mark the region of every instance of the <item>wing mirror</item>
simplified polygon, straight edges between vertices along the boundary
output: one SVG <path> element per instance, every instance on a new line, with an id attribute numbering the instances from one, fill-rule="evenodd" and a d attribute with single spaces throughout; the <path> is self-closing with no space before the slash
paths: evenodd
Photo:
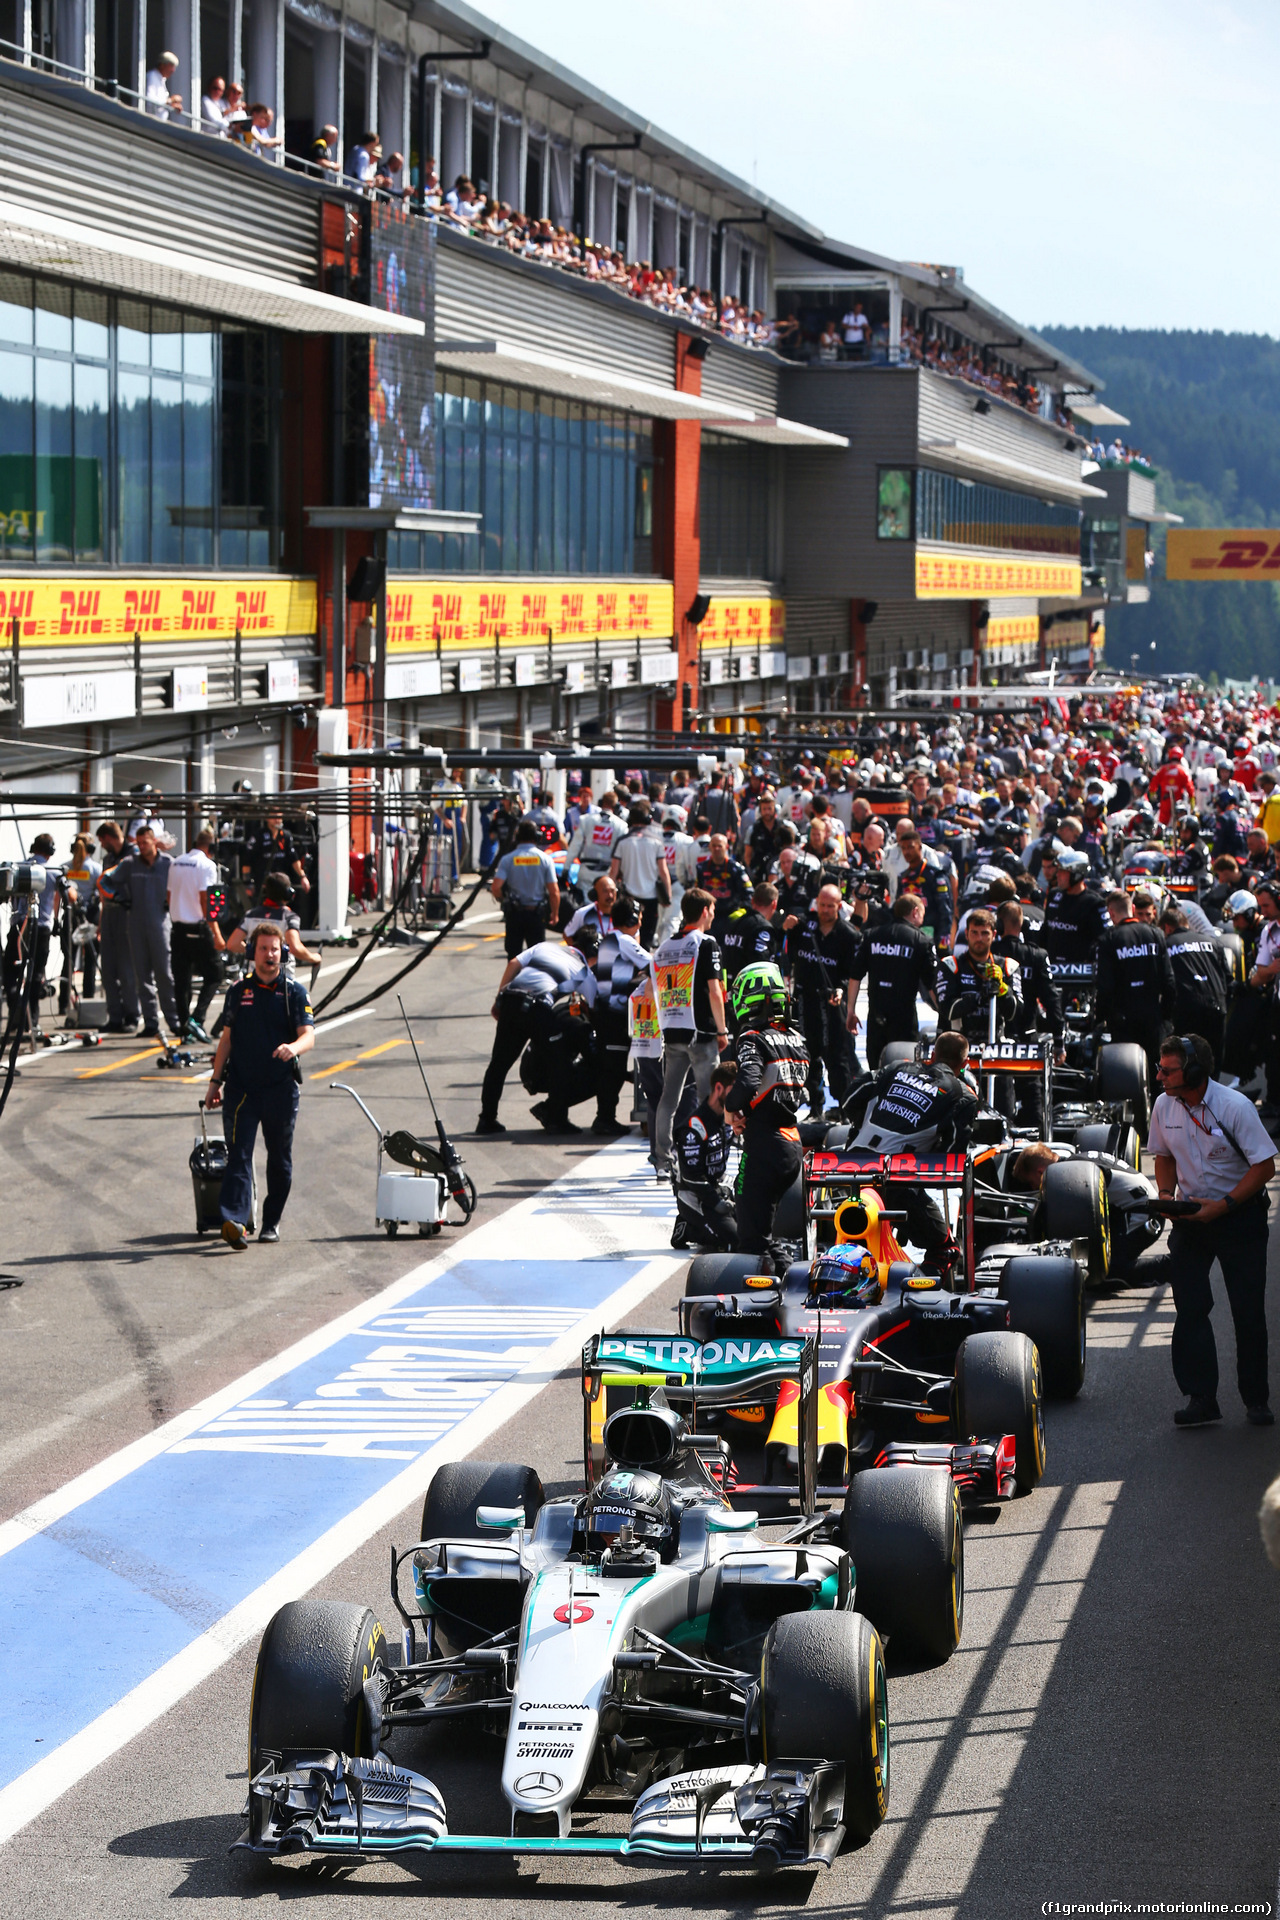
<path id="1" fill-rule="evenodd" d="M 524 1528 L 526 1524 L 526 1516 L 523 1507 L 514 1507 L 480 1506 L 476 1513 L 476 1521 L 479 1528 L 497 1531 L 509 1532 Z"/>

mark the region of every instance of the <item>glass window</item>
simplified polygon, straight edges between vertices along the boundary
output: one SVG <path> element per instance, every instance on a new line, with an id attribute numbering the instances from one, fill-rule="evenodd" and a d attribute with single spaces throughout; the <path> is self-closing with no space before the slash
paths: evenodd
<path id="1" fill-rule="evenodd" d="M 77 288 L 74 299 L 73 348 L 76 356 L 103 361 L 108 360 L 110 348 L 109 304 L 107 295 Z"/>
<path id="2" fill-rule="evenodd" d="M 34 556 L 33 406 L 34 392 L 34 361 L 29 354 L 0 352 L 0 553 L 6 559 L 30 561 Z"/>
<path id="3" fill-rule="evenodd" d="M 33 327 L 32 282 L 24 276 L 5 272 L 0 274 L 0 340 L 9 343 L 31 346 L 34 336 Z"/>
<path id="4" fill-rule="evenodd" d="M 1081 513 L 1077 508 L 1046 502 L 1036 497 L 922 468 L 916 475 L 915 521 L 917 539 L 1078 558 L 1081 550 Z"/>
<path id="5" fill-rule="evenodd" d="M 913 474 L 910 469 L 879 469 L 877 484 L 877 538 L 887 540 L 909 540 L 912 536 L 912 515 L 911 511 Z"/>
<path id="6" fill-rule="evenodd" d="M 63 564 L 272 566 L 280 563 L 279 339 L 264 329 L 222 329 L 209 318 L 3 270 L 0 274 L 0 557 Z"/>
<path id="7" fill-rule="evenodd" d="M 37 347 L 51 352 L 68 353 L 72 352 L 72 292 L 70 287 L 53 282 L 37 281 L 36 286 L 35 341 Z"/>
<path id="8" fill-rule="evenodd" d="M 151 407 L 151 558 L 154 563 L 175 564 L 182 561 L 183 501 L 182 414 L 183 391 L 181 381 L 157 377 L 152 380 Z"/>
<path id="9" fill-rule="evenodd" d="M 437 381 L 436 409 L 438 505 L 447 510 L 483 512 L 482 535 L 405 537 L 388 545 L 391 569 L 577 573 L 606 576 L 652 570 L 653 464 L 651 425 L 610 410 L 446 374 Z"/>
<path id="10" fill-rule="evenodd" d="M 74 368 L 75 434 L 75 554 L 77 561 L 105 561 L 108 556 L 110 458 L 109 451 L 110 401 L 107 367 L 77 363 Z"/>
<path id="11" fill-rule="evenodd" d="M 35 411 L 36 451 L 35 474 L 36 558 L 42 560 L 71 560 L 74 547 L 74 502 L 72 408 L 72 363 L 66 360 L 36 358 Z M 70 319 L 67 315 L 67 333 L 70 337 Z"/>
<path id="12" fill-rule="evenodd" d="M 702 573 L 713 576 L 761 579 L 769 577 L 768 518 L 770 459 L 768 448 L 704 431 L 700 463 L 699 500 Z"/>
<path id="13" fill-rule="evenodd" d="M 120 528 L 120 557 L 123 563 L 146 563 L 150 558 L 150 377 L 145 374 L 121 371 L 117 377 L 117 455 Z"/>

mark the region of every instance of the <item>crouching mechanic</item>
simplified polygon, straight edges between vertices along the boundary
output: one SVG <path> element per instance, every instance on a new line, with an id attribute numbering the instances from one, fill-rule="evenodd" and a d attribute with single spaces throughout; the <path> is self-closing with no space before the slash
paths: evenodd
<path id="1" fill-rule="evenodd" d="M 255 930 L 250 949 L 252 972 L 229 989 L 224 1001 L 223 1025 L 204 1102 L 209 1110 L 225 1104 L 224 1125 L 227 1153 L 221 1203 L 223 1237 L 236 1251 L 245 1250 L 252 1207 L 253 1152 L 260 1127 L 267 1150 L 267 1186 L 259 1241 L 265 1243 L 278 1241 L 278 1226 L 290 1192 L 293 1136 L 297 1117 L 301 1078 L 298 1057 L 315 1046 L 314 1018 L 305 986 L 283 974 L 280 928 L 263 924 Z"/>
<path id="2" fill-rule="evenodd" d="M 737 1077 L 724 1104 L 744 1145 L 738 1174 L 736 1212 L 739 1250 L 753 1254 L 764 1253 L 771 1233 L 777 1205 L 798 1174 L 803 1158 L 796 1117 L 805 1101 L 810 1059 L 803 1035 L 791 1026 L 785 984 L 778 967 L 760 963 L 744 970 L 735 982 L 731 997 L 736 1026 Z"/>
<path id="3" fill-rule="evenodd" d="M 963 1034 L 944 1031 L 937 1037 L 932 1064 L 909 1061 L 867 1078 L 846 1100 L 844 1112 L 849 1124 L 848 1149 L 880 1154 L 963 1151 L 971 1136 L 979 1104 L 963 1077 L 969 1046 Z M 923 1186 L 894 1186 L 892 1201 L 906 1213 L 907 1238 L 945 1273 L 959 1252 L 937 1204 Z"/>
<path id="4" fill-rule="evenodd" d="M 673 1140 L 674 1180 L 678 1216 L 672 1235 L 672 1246 L 703 1245 L 728 1252 L 738 1246 L 734 1198 L 721 1184 L 729 1155 L 730 1133 L 725 1122 L 725 1103 L 739 1071 L 736 1063 L 726 1059 L 713 1068 L 708 1097 L 683 1124 L 677 1126 Z"/>

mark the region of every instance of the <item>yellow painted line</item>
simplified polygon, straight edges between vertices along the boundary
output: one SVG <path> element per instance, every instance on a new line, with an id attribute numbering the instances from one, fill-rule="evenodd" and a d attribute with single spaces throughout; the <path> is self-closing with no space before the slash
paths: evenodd
<path id="1" fill-rule="evenodd" d="M 353 1067 L 359 1062 L 370 1058 L 407 1043 L 407 1038 L 401 1037 L 378 1045 L 353 1058 L 342 1061 L 324 1069 L 308 1074 L 309 1079 L 323 1078 Z"/>
<path id="2" fill-rule="evenodd" d="M 473 950 L 478 943 L 474 940 L 469 942 L 457 943 L 448 947 L 446 951 L 457 953 Z M 498 937 L 496 936 L 481 936 L 483 938 Z"/>
<path id="3" fill-rule="evenodd" d="M 487 942 L 500 940 L 505 938 L 505 933 L 500 932 L 488 934 L 481 936 L 482 940 Z"/>
<path id="4" fill-rule="evenodd" d="M 165 1051 L 164 1046 L 155 1046 L 144 1051 L 120 1058 L 106 1065 L 79 1071 L 75 1077 L 84 1078 L 94 1077 L 115 1071 L 126 1065 L 150 1058 Z"/>

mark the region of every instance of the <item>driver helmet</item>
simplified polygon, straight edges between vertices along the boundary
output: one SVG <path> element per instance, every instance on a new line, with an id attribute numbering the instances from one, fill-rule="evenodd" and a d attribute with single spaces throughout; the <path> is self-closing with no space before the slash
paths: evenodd
<path id="1" fill-rule="evenodd" d="M 734 982 L 730 994 L 730 1006 L 736 1022 L 742 1026 L 785 1020 L 788 1013 L 788 1003 L 784 979 L 780 969 L 775 962 L 758 962 L 741 969 Z"/>
<path id="2" fill-rule="evenodd" d="M 1232 917 L 1253 913 L 1257 911 L 1258 902 L 1254 893 L 1246 889 L 1239 889 L 1231 894 L 1226 901 L 1226 913 Z"/>
<path id="3" fill-rule="evenodd" d="M 811 1298 L 817 1295 L 834 1295 L 842 1305 L 872 1306 L 880 1303 L 884 1290 L 877 1261 L 866 1248 L 855 1243 L 834 1245 L 820 1253 L 811 1267 L 809 1289 Z"/>
<path id="4" fill-rule="evenodd" d="M 1057 856 L 1057 865 L 1060 872 L 1065 872 L 1073 875 L 1089 867 L 1088 856 L 1072 847 L 1065 847 Z"/>
<path id="5" fill-rule="evenodd" d="M 600 1552 L 615 1545 L 622 1527 L 630 1526 L 635 1542 L 656 1550 L 663 1559 L 669 1557 L 675 1546 L 675 1526 L 669 1489 L 658 1473 L 613 1466 L 593 1488 L 587 1502 L 584 1523 L 589 1551 Z"/>

